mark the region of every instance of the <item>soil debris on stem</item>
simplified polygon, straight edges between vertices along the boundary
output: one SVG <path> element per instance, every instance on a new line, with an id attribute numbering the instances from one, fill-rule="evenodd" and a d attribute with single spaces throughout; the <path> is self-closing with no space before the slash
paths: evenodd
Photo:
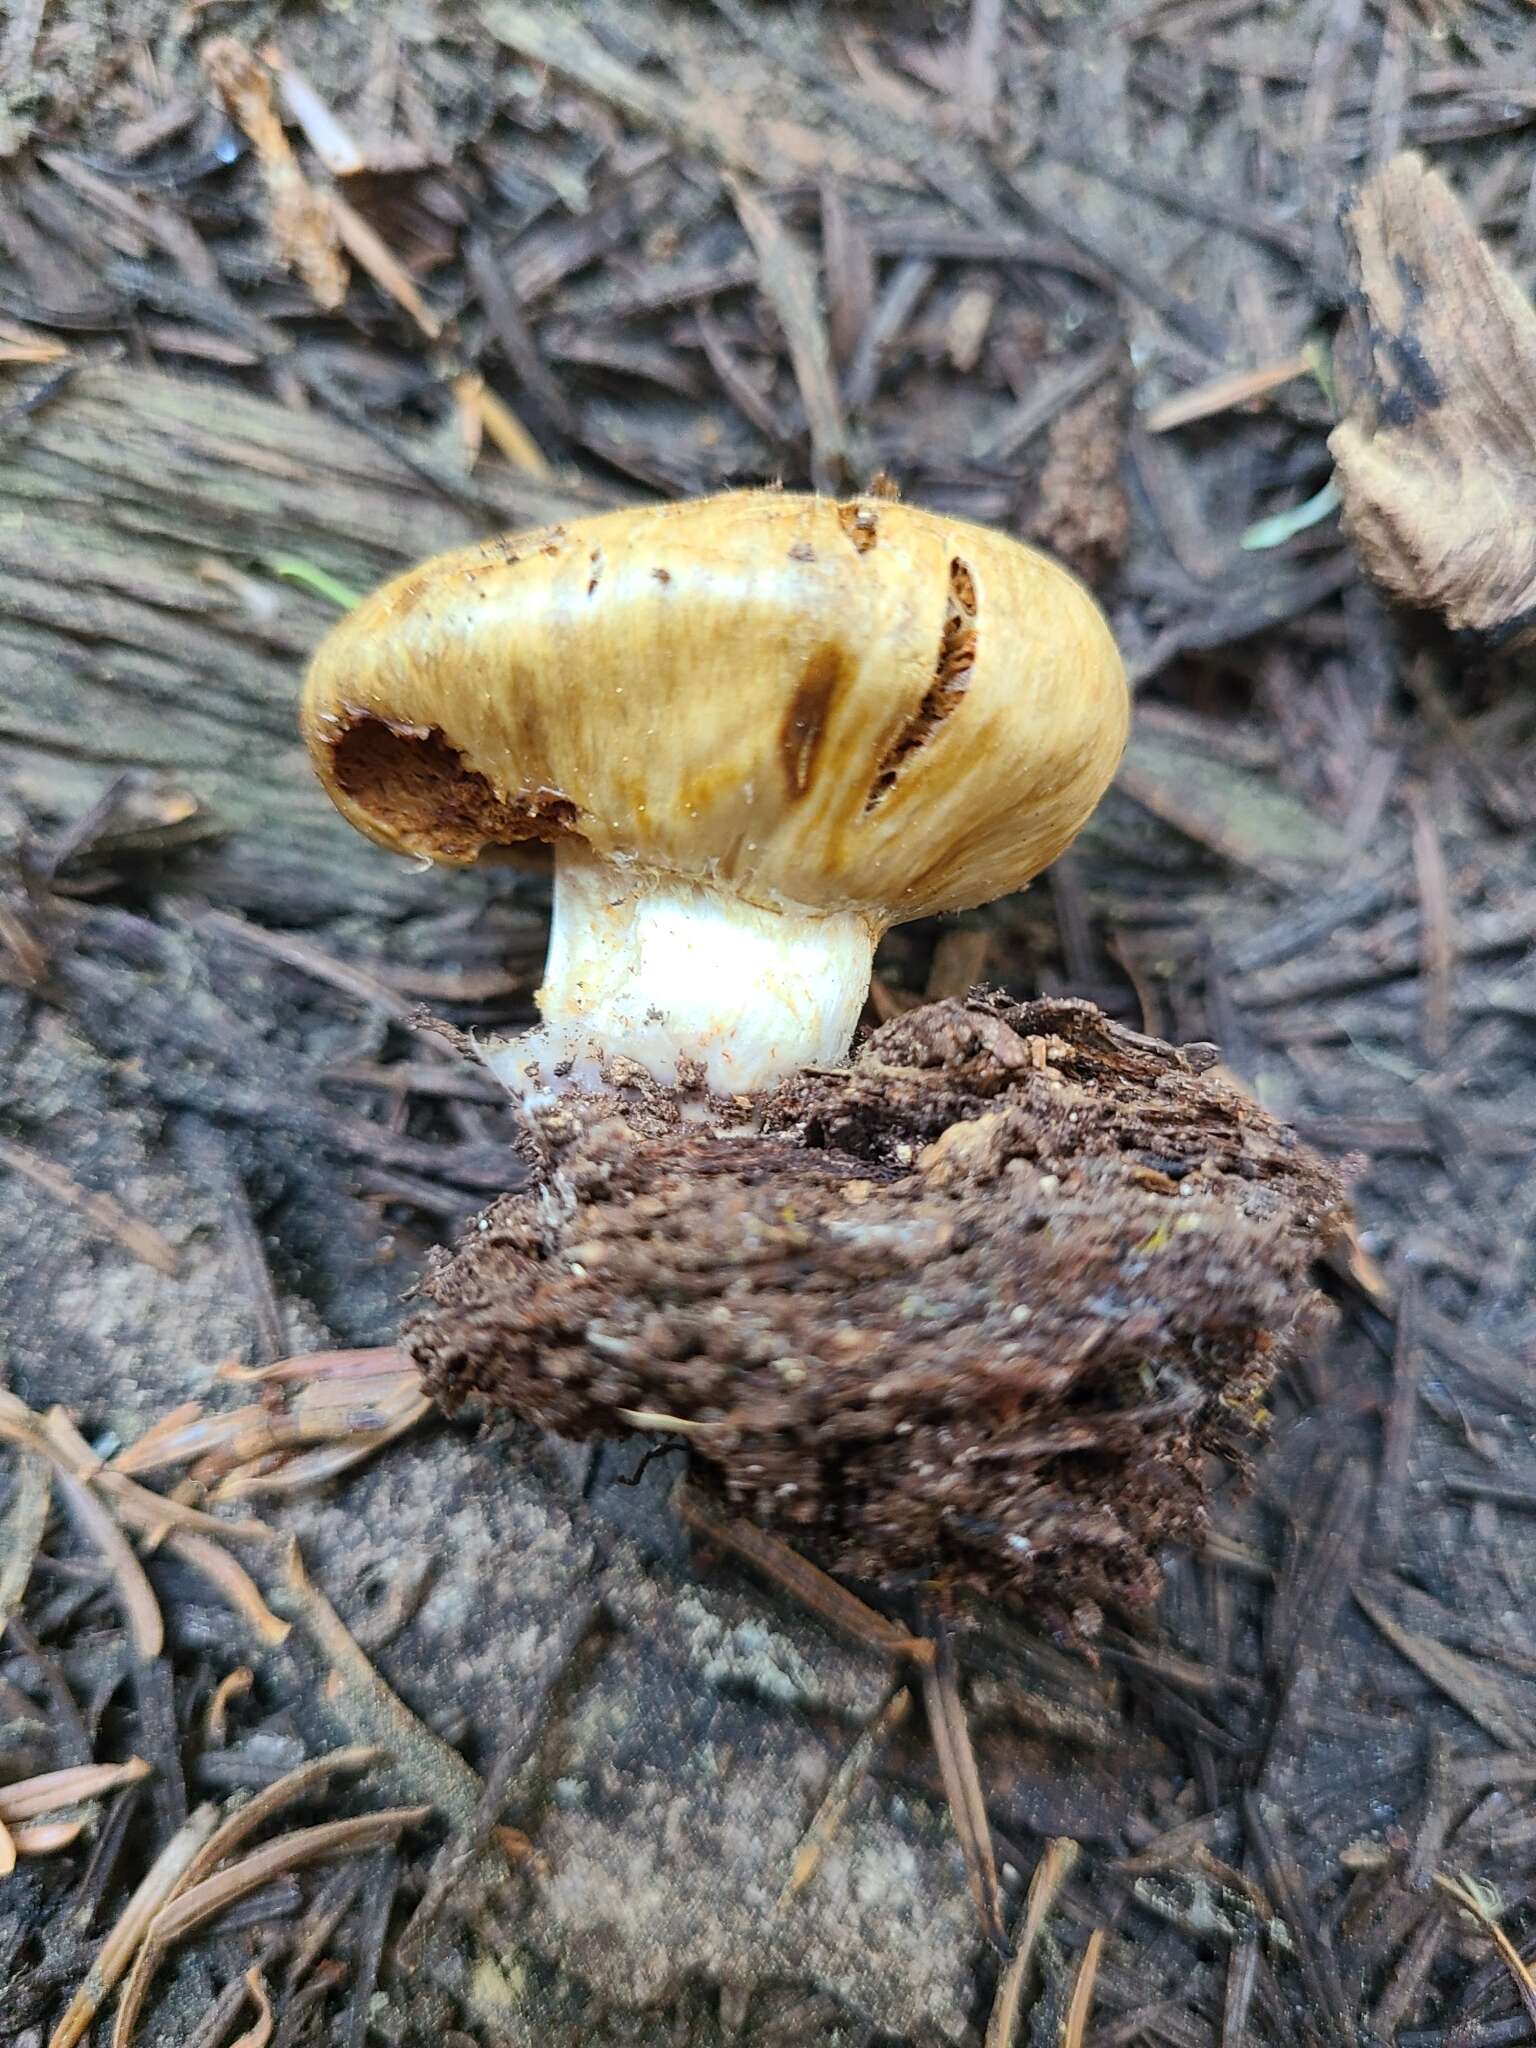
<path id="1" fill-rule="evenodd" d="M 920 1578 L 1032 1605 L 1072 1636 L 1093 1635 L 1104 1607 L 1144 1612 L 1159 1587 L 1158 1549 L 1204 1531 L 1208 1455 L 1242 1466 L 1262 1430 L 1266 1391 L 1280 1363 L 1315 1327 L 1312 1268 L 1342 1226 L 1345 1190 L 1336 1174 L 1248 1098 L 1169 1047 L 1113 1024 L 1088 1003 L 985 998 L 931 1004 L 877 1030 L 848 1069 L 807 1073 L 760 1098 L 712 1099 L 707 1114 L 659 1086 L 566 1100 L 537 1117 L 546 1166 L 529 1190 L 500 1199 L 430 1271 L 402 1343 L 450 1410 L 474 1399 L 575 1438 L 620 1434 L 636 1410 L 683 1426 L 694 1486 L 751 1526 L 776 1533 L 830 1569 L 876 1585 Z"/>

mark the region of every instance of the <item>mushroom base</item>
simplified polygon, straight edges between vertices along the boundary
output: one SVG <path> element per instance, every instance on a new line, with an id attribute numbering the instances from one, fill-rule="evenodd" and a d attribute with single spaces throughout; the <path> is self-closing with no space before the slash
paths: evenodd
<path id="1" fill-rule="evenodd" d="M 486 1062 L 507 1087 L 532 1107 L 568 1091 L 601 1091 L 605 1065 L 616 1058 L 633 1062 L 656 1080 L 672 1083 L 692 1073 L 719 1093 L 760 1090 L 807 1066 L 844 1060 L 868 991 L 877 931 L 863 914 L 762 909 L 719 889 L 623 867 L 595 856 L 575 840 L 556 842 L 553 912 L 544 980 L 537 996 L 543 1024 L 520 1037 L 481 1047 Z"/>
<path id="2" fill-rule="evenodd" d="M 635 1424 L 685 1444 L 695 1484 L 831 1568 L 869 1582 L 942 1582 L 1023 1603 L 1074 1635 L 1091 1633 L 1104 1606 L 1134 1612 L 1157 1593 L 1159 1546 L 1201 1533 L 1213 1455 L 1240 1469 L 1263 1430 L 1266 1391 L 1279 1365 L 1319 1320 L 1313 1264 L 1344 1223 L 1344 1189 L 1333 1171 L 1248 1098 L 1200 1072 L 1201 1059 L 1115 1026 L 1089 1004 L 982 999 L 926 1007 L 878 1030 L 846 1073 L 802 1075 L 746 1107 L 716 1099 L 709 1118 L 683 1114 L 675 1094 L 645 1087 L 562 1103 L 539 1116 L 546 1162 L 533 1188 L 498 1200 L 430 1274 L 405 1342 L 450 1410 L 472 1400 L 575 1438 L 621 1434 Z"/>

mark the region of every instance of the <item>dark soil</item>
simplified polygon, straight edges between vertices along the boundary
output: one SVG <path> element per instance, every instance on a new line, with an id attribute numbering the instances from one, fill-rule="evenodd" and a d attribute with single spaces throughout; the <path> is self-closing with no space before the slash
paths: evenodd
<path id="1" fill-rule="evenodd" d="M 1142 1615 L 1159 1591 L 1158 1550 L 1205 1534 L 1205 1460 L 1243 1465 L 1290 1342 L 1314 1334 L 1312 1269 L 1343 1236 L 1343 1186 L 1245 1094 L 1199 1077 L 1182 1054 L 1115 1025 L 1088 1004 L 977 999 L 925 1006 L 873 1033 L 847 1073 L 808 1073 L 761 1100 L 692 1102 L 660 1090 L 570 1100 L 535 1117 L 539 1161 L 528 1186 L 474 1220 L 453 1258 L 434 1262 L 404 1341 L 451 1412 L 472 1396 L 573 1439 L 622 1434 L 633 1410 L 684 1443 L 701 1484 L 832 1569 L 888 1589 L 922 1582 L 1024 1607 L 1065 1634 L 1097 1634 L 1102 1607 Z"/>
<path id="2" fill-rule="evenodd" d="M 418 874 L 352 834 L 315 786 L 294 723 L 301 668 L 342 600 L 436 549 L 637 499 L 772 481 L 856 493 L 885 471 L 909 500 L 996 524 L 1069 558 L 1110 611 L 1137 688 L 1136 731 L 1117 786 L 1073 851 L 1022 897 L 886 940 L 868 1023 L 992 982 L 1020 997 L 1077 997 L 1156 1039 L 1217 1042 L 1227 1074 L 1350 1176 L 1361 1241 L 1331 1262 L 1336 1326 L 1276 1381 L 1274 1432 L 1246 1495 L 1216 1483 L 1211 1533 L 1166 1550 L 1153 1614 L 1109 1613 L 1091 1664 L 995 1601 L 954 1613 L 919 1707 L 896 1652 L 841 1628 L 672 1512 L 677 1456 L 433 1422 L 326 1489 L 258 1505 L 303 1551 L 308 1593 L 270 1549 L 240 1553 L 293 1633 L 273 1644 L 170 1545 L 144 1557 L 166 1636 L 147 1656 L 104 1554 L 4 1455 L 0 1779 L 142 1755 L 152 1774 L 93 1805 L 79 1838 L 0 1879 L 0 2039 L 42 2048 L 142 1874 L 199 1802 L 228 1803 L 343 1741 L 386 1748 L 366 1774 L 317 1785 L 260 1838 L 402 1802 L 435 1808 L 382 1849 L 280 1873 L 180 1945 L 158 1974 L 137 2038 L 217 2047 L 259 2024 L 244 1973 L 259 1965 L 281 2043 L 923 2043 L 982 2039 L 1001 1973 L 966 1886 L 985 1835 L 1012 1931 L 1050 1838 L 1081 1845 L 1020 1982 L 1019 2040 L 1490 2048 L 1531 2036 L 1517 1957 L 1536 1954 L 1534 1393 L 1536 700 L 1523 670 L 1383 606 L 1323 498 L 1289 536 L 1274 527 L 1329 481 L 1333 397 L 1301 352 L 1331 338 L 1353 291 L 1350 194 L 1405 146 L 1425 152 L 1528 293 L 1536 260 L 1529 9 L 1139 0 L 1117 7 L 564 6 L 20 5 L 0 31 L 0 1318 L 9 1383 L 37 1410 L 62 1401 L 103 1454 L 185 1400 L 234 1406 L 216 1365 L 393 1339 L 427 1257 L 521 1172 L 512 1115 L 456 1043 L 531 1017 L 547 885 L 508 873 Z M 958 1705 L 977 1760 L 971 1794 L 955 1795 Z M 276 100 L 271 50 L 310 134 Z"/>

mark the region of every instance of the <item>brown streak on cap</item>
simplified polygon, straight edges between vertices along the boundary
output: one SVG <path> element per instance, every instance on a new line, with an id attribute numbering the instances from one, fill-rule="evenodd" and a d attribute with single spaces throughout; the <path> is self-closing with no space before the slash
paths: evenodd
<path id="1" fill-rule="evenodd" d="M 818 754 L 824 739 L 829 712 L 846 670 L 845 658 L 838 646 L 827 642 L 816 649 L 804 669 L 782 726 L 780 744 L 787 785 L 793 799 L 803 797 L 813 778 Z"/>

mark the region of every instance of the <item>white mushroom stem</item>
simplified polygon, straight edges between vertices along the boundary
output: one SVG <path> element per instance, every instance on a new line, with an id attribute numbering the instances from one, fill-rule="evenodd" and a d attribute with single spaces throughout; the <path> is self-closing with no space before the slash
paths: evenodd
<path id="1" fill-rule="evenodd" d="M 598 1085 L 602 1060 L 619 1055 L 666 1083 L 677 1080 L 681 1060 L 697 1063 L 712 1089 L 732 1093 L 762 1089 L 810 1065 L 834 1063 L 846 1056 L 868 990 L 877 931 L 867 917 L 850 911 L 821 915 L 751 906 L 723 889 L 648 874 L 595 856 L 579 841 L 556 842 L 552 926 L 544 982 L 538 993 L 542 1027 L 482 1048 L 486 1061 L 510 1091 L 536 1103 L 563 1089 Z"/>

